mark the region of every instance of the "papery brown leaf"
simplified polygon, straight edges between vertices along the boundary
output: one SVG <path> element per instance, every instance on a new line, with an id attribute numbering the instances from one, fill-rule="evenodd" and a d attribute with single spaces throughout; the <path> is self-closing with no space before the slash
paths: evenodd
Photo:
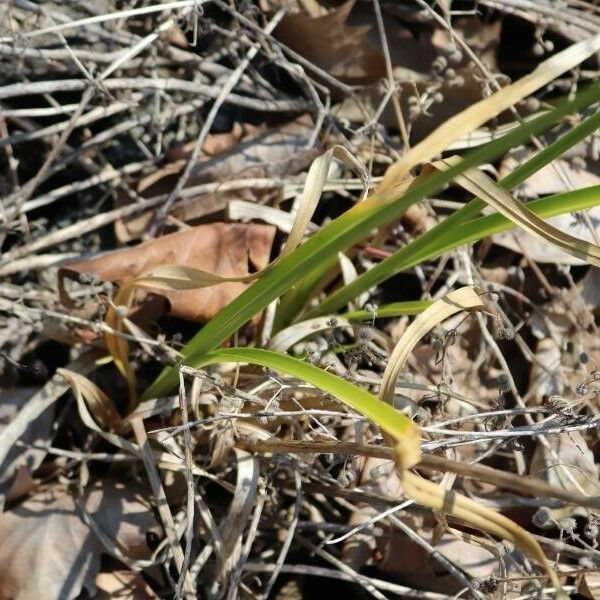
<path id="1" fill-rule="evenodd" d="M 445 569 L 444 565 L 435 559 L 423 548 L 398 531 L 393 531 L 385 538 L 385 543 L 379 543 L 382 560 L 377 565 L 379 571 L 390 577 L 401 579 L 405 584 L 434 592 L 449 594 L 457 594 L 462 587 L 461 583 Z M 499 573 L 498 559 L 485 549 L 456 538 L 449 534 L 444 534 L 435 545 L 436 550 L 472 578 L 484 581 Z M 415 527 L 420 519 L 409 519 L 410 526 L 429 543 L 433 541 L 427 527 Z"/>
<path id="2" fill-rule="evenodd" d="M 286 15 L 273 33 L 279 40 L 314 64 L 341 81 L 353 85 L 362 85 L 377 82 L 386 75 L 384 56 L 366 39 L 371 26 L 348 26 L 346 22 L 356 0 L 349 0 L 338 8 L 323 16 L 313 17 L 300 13 Z"/>
<path id="3" fill-rule="evenodd" d="M 237 179 L 266 178 L 278 178 L 298 173 L 307 168 L 320 150 L 318 146 L 310 149 L 307 145 L 314 128 L 312 119 L 308 114 L 277 127 L 270 127 L 234 124 L 231 132 L 209 135 L 196 165 L 184 189 L 204 184 L 227 183 Z M 176 204 L 171 212 L 172 216 L 182 221 L 189 221 L 223 210 L 231 199 L 254 200 L 266 190 L 251 189 L 221 190 L 198 194 L 184 198 Z M 137 182 L 136 192 L 143 197 L 148 198 L 169 193 L 175 186 L 196 143 L 190 142 L 173 148 L 167 154 L 167 164 Z M 116 223 L 115 229 L 118 240 L 124 242 L 140 238 L 147 228 L 154 214 L 150 211 Z M 118 204 L 127 204 L 132 201 L 123 195 L 118 198 Z M 274 183 L 271 193 L 279 187 Z"/>
<path id="4" fill-rule="evenodd" d="M 170 234 L 133 247 L 113 252 L 88 260 L 70 264 L 59 270 L 59 289 L 61 300 L 67 307 L 72 304 L 65 287 L 65 279 L 77 280 L 81 273 L 92 273 L 104 280 L 114 281 L 120 284 L 127 282 L 155 267 L 166 265 L 176 265 L 189 267 L 225 277 L 242 277 L 249 274 L 251 267 L 258 271 L 264 269 L 268 264 L 275 231 L 274 227 L 265 225 L 213 223 Z M 236 282 L 228 282 L 201 289 L 171 290 L 154 290 L 157 294 L 165 296 L 170 301 L 170 314 L 186 319 L 202 322 L 209 320 L 233 299 L 246 289 L 247 284 Z"/>
<path id="5" fill-rule="evenodd" d="M 78 597 L 84 587 L 91 593 L 95 590 L 94 581 L 100 566 L 100 556 L 107 551 L 94 532 L 84 521 L 74 496 L 61 488 L 57 487 L 28 499 L 13 510 L 0 515 L 0 599 L 38 600 L 67 600 Z M 115 540 L 128 559 L 149 559 L 151 554 L 146 544 L 146 533 L 157 526 L 150 506 L 142 500 L 141 489 L 133 491 L 132 486 L 111 482 L 99 482 L 85 493 L 82 504 L 100 530 L 111 540 Z"/>

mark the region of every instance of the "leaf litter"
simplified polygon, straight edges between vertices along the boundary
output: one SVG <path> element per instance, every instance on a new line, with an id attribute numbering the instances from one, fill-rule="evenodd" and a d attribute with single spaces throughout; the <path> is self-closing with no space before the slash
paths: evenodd
<path id="1" fill-rule="evenodd" d="M 576 116 L 479 169 L 463 172 L 452 186 L 410 207 L 403 218 L 364 236 L 313 282 L 303 279 L 279 303 L 291 307 L 305 284 L 314 287 L 290 326 L 281 328 L 276 301 L 253 315 L 252 327 L 240 328 L 201 370 L 183 366 L 180 395 L 136 402 L 163 364 L 179 363 L 193 334 L 273 270 L 311 235 L 349 208 L 358 216 L 423 183 L 428 167 L 412 178 L 422 163 L 453 166 L 453 154 L 488 142 L 551 110 L 557 99 L 596 77 L 599 21 L 593 6 L 568 1 L 561 14 L 546 0 L 512 12 L 513 3 L 480 2 L 479 13 L 440 2 L 438 12 L 422 2 L 399 4 L 260 1 L 252 11 L 245 4 L 181 0 L 163 5 L 43 6 L 36 14 L 26 2 L 0 8 L 0 60 L 7 74 L 0 83 L 0 189 L 3 198 L 0 303 L 3 394 L 6 419 L 0 439 L 4 511 L 0 516 L 0 597 L 236 597 L 317 597 L 346 580 L 350 596 L 447 598 L 460 593 L 482 598 L 551 597 L 542 567 L 551 561 L 550 585 L 597 598 L 598 491 L 598 268 L 597 208 L 540 221 L 521 202 L 597 184 L 597 135 L 590 136 L 509 193 L 494 183 L 575 124 Z M 355 283 L 378 262 L 414 241 L 471 198 L 476 194 L 520 227 L 416 265 L 355 297 L 348 313 L 306 318 L 337 286 Z M 379 396 L 417 423 L 393 439 L 354 410 L 362 403 L 339 392 L 360 385 L 362 398 Z M 159 237 L 146 239 L 155 214 L 189 169 Z M 381 317 L 391 304 L 421 299 L 433 306 L 416 316 Z M 233 84 L 204 139 L 200 134 L 211 103 Z M 395 458 L 401 468 L 423 459 L 416 472 L 394 468 L 392 457 L 399 436 L 406 445 Z M 343 381 L 323 387 L 320 371 L 340 375 Z M 79 94 L 101 72 L 91 102 Z M 271 362 L 261 345 L 282 354 L 280 363 Z M 519 58 L 512 55 L 512 39 L 526 44 Z M 46 377 L 28 367 L 36 359 L 45 365 Z M 285 353 L 299 360 L 288 374 Z M 479 317 L 461 312 L 470 303 Z"/>

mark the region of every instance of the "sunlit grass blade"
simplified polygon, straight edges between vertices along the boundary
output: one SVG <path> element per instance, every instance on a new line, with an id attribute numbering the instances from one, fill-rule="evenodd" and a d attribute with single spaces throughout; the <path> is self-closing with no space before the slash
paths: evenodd
<path id="1" fill-rule="evenodd" d="M 363 292 L 403 270 L 419 262 L 437 257 L 449 248 L 447 244 L 442 248 L 442 241 L 448 235 L 452 236 L 457 227 L 467 222 L 479 213 L 485 205 L 483 201 L 476 198 L 457 211 L 448 216 L 439 224 L 417 238 L 380 263 L 360 275 L 356 280 L 332 293 L 317 307 L 308 311 L 306 317 L 334 312 L 355 298 Z M 591 116 L 539 152 L 500 181 L 498 185 L 506 189 L 511 189 L 519 184 L 600 128 L 600 110 Z M 306 281 L 302 287 L 305 291 L 304 298 L 287 298 L 288 309 L 283 298 L 281 310 L 286 315 L 280 319 L 284 323 L 292 314 L 297 313 L 306 302 L 310 281 Z M 587 89 L 591 93 L 588 99 L 595 103 L 600 97 L 600 89 L 597 84 Z M 553 216 L 547 214 L 537 216 Z M 325 276 L 321 272 L 320 279 Z M 585 204 L 589 207 L 595 204 Z"/>
<path id="2" fill-rule="evenodd" d="M 190 366 L 201 368 L 212 364 L 237 362 L 259 365 L 300 379 L 331 395 L 366 417 L 396 439 L 403 440 L 413 452 L 419 452 L 420 436 L 419 428 L 406 416 L 380 400 L 363 388 L 310 364 L 284 354 L 267 350 L 248 348 L 230 348 L 212 351 L 186 362 Z"/>
<path id="3" fill-rule="evenodd" d="M 595 266 L 600 267 L 600 249 L 597 245 L 581 240 L 561 231 L 549 224 L 532 212 L 523 204 L 517 201 L 505 190 L 500 187 L 489 177 L 479 169 L 469 169 L 457 176 L 456 182 L 470 192 L 485 200 L 485 202 L 494 208 L 501 214 L 513 222 L 520 228 L 543 241 L 560 249 L 564 252 Z M 455 160 L 441 161 L 447 165 L 454 164 Z"/>
<path id="4" fill-rule="evenodd" d="M 467 154 L 460 165 L 443 172 L 434 173 L 416 187 L 409 189 L 401 199 L 382 205 L 376 200 L 366 200 L 336 219 L 301 245 L 290 255 L 279 260 L 276 268 L 271 269 L 209 322 L 200 331 L 182 350 L 186 363 L 215 348 L 272 301 L 282 295 L 307 275 L 320 269 L 320 265 L 329 263 L 338 253 L 367 237 L 371 231 L 395 220 L 410 206 L 428 195 L 434 193 L 461 171 L 488 161 L 502 154 L 512 147 L 543 131 L 570 112 L 579 110 L 597 100 L 600 92 L 600 82 L 578 93 L 575 98 L 560 103 L 557 109 L 534 120 L 511 132 L 505 136 Z M 145 393 L 146 399 L 166 393 L 177 383 L 177 373 L 175 368 L 166 368 Z"/>

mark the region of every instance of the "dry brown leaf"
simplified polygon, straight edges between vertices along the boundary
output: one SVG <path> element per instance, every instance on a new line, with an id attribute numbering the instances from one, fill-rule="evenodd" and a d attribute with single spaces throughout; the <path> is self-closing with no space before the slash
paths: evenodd
<path id="1" fill-rule="evenodd" d="M 94 532 L 83 520 L 75 499 L 70 493 L 58 487 L 29 498 L 13 510 L 0 515 L 0 598 L 20 600 L 67 600 L 78 597 L 84 587 L 92 594 L 95 590 L 94 580 L 100 565 L 100 556 L 107 551 Z M 99 482 L 87 491 L 82 502 L 85 510 L 104 534 L 117 542 L 128 559 L 148 559 L 151 555 L 146 543 L 146 533 L 157 525 L 150 506 L 142 500 L 142 490 L 135 490 L 122 484 L 106 481 Z"/>
<path id="2" fill-rule="evenodd" d="M 576 169 L 568 161 L 558 159 L 540 169 L 528 177 L 526 181 L 519 186 L 519 197 L 536 198 L 540 196 L 560 193 L 574 189 L 588 187 L 600 184 L 600 176 L 593 170 L 591 164 L 589 169 Z M 502 160 L 499 169 L 499 177 L 504 177 L 528 160 L 534 153 L 528 149 L 520 148 Z"/>
<path id="3" fill-rule="evenodd" d="M 278 127 L 269 128 L 235 124 L 231 132 L 208 135 L 199 159 L 184 189 L 206 184 L 225 184 L 238 179 L 265 178 L 279 178 L 301 172 L 307 167 L 319 152 L 319 147 L 308 148 L 308 143 L 314 128 L 311 116 L 305 115 Z M 182 221 L 188 221 L 223 210 L 231 199 L 242 199 L 255 201 L 261 190 L 247 188 L 225 191 L 217 190 L 211 193 L 200 193 L 184 198 L 176 204 L 171 212 L 172 216 Z M 167 155 L 166 165 L 140 180 L 136 187 L 137 193 L 146 198 L 168 193 L 173 189 L 193 149 L 195 141 L 172 149 Z M 153 216 L 151 211 L 116 223 L 115 228 L 118 241 L 123 242 L 141 238 Z M 122 194 L 118 199 L 119 205 L 128 204 L 132 201 Z"/>
<path id="4" fill-rule="evenodd" d="M 134 247 L 116 251 L 96 258 L 71 264 L 59 270 L 59 289 L 62 302 L 68 306 L 72 304 L 65 287 L 66 278 L 76 280 L 81 273 L 92 273 L 103 279 L 124 283 L 131 280 L 155 267 L 166 265 L 180 265 L 207 272 L 224 277 L 242 277 L 248 275 L 251 269 L 262 270 L 268 265 L 275 228 L 266 225 L 213 223 L 170 234 Z M 166 296 L 170 303 L 170 313 L 181 318 L 203 322 L 213 317 L 226 305 L 246 289 L 247 285 L 239 282 L 229 282 L 216 285 L 209 288 L 176 290 L 155 290 L 158 294 Z"/>
<path id="5" fill-rule="evenodd" d="M 371 26 L 348 26 L 346 22 L 356 0 L 349 0 L 338 8 L 323 16 L 313 17 L 300 13 L 286 15 L 273 33 L 277 38 L 293 50 L 340 81 L 354 85 L 362 85 L 376 82 L 385 76 L 385 62 L 381 53 L 369 43 L 367 36 Z"/>
<path id="6" fill-rule="evenodd" d="M 377 564 L 378 570 L 389 576 L 401 579 L 405 584 L 430 591 L 451 595 L 459 592 L 463 586 L 458 580 L 445 569 L 443 565 L 428 553 L 425 549 L 414 542 L 400 532 L 396 531 L 385 538 L 386 545 L 380 544 L 380 551 L 383 556 L 382 561 Z M 458 539 L 450 534 L 444 534 L 435 547 L 437 551 L 471 577 L 485 580 L 498 572 L 498 560 L 485 549 Z M 431 544 L 431 535 L 426 528 L 419 528 L 415 531 Z"/>

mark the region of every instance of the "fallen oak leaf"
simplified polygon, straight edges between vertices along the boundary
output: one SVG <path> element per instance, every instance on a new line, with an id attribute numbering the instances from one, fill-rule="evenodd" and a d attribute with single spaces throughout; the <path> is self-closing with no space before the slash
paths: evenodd
<path id="1" fill-rule="evenodd" d="M 121 286 L 107 312 L 106 323 L 114 332 L 123 332 L 125 325 L 123 320 L 139 299 L 140 293 L 144 299 L 150 291 L 166 297 L 170 305 L 170 314 L 186 319 L 201 322 L 209 320 L 246 289 L 251 265 L 259 272 L 267 267 L 276 228 L 267 225 L 214 223 L 167 235 L 131 248 L 115 251 L 93 259 L 70 264 L 60 269 L 58 275 L 58 288 L 61 301 L 67 306 L 74 306 L 65 285 L 67 279 L 78 281 L 81 275 L 91 273 L 103 279 L 117 281 Z M 117 367 L 128 382 L 131 405 L 136 406 L 136 377 L 128 358 L 129 348 L 127 340 L 118 334 L 106 333 L 105 338 L 107 347 Z M 148 273 L 164 271 L 164 268 L 198 276 L 188 283 L 181 284 L 182 277 L 158 280 L 154 288 Z M 208 280 L 198 281 L 199 276 L 206 276 Z M 217 283 L 225 278 L 234 280 Z"/>
<path id="2" fill-rule="evenodd" d="M 167 235 L 131 248 L 115 251 L 92 259 L 69 264 L 59 270 L 58 285 L 61 301 L 66 306 L 74 306 L 65 285 L 67 279 L 77 281 L 82 273 L 91 273 L 103 279 L 123 284 L 133 281 L 138 277 L 164 265 L 176 265 L 219 276 L 207 287 L 196 289 L 182 288 L 176 289 L 158 285 L 154 288 L 147 286 L 149 290 L 166 297 L 170 304 L 170 314 L 185 319 L 201 322 L 207 321 L 247 288 L 247 284 L 239 281 L 217 283 L 220 278 L 242 278 L 250 274 L 250 266 L 259 271 L 264 269 L 268 264 L 275 231 L 274 227 L 255 224 L 238 224 L 214 223 Z"/>

